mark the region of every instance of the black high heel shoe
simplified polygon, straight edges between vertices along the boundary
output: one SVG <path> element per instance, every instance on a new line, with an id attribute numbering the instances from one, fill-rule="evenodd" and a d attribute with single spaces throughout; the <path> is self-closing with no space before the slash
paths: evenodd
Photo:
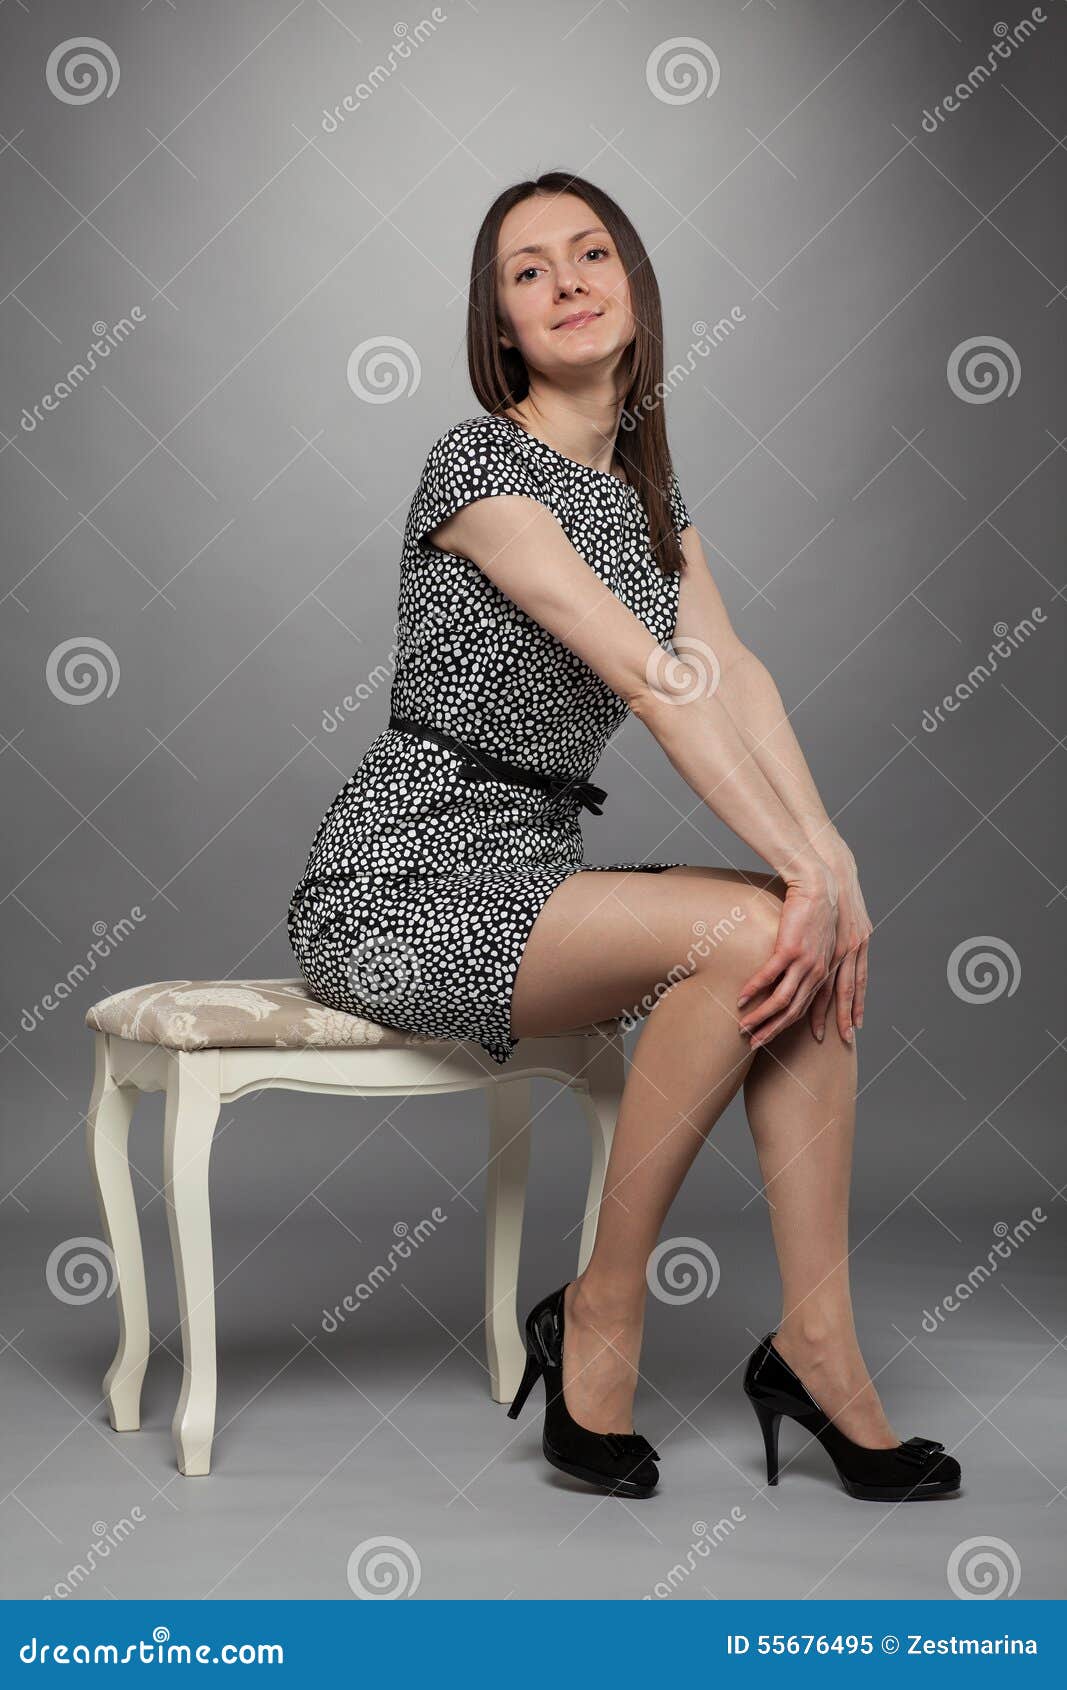
<path id="1" fill-rule="evenodd" d="M 855 1443 L 842 1433 L 812 1398 L 803 1383 L 772 1344 L 773 1332 L 764 1337 L 748 1361 L 742 1386 L 755 1411 L 763 1433 L 767 1462 L 767 1484 L 778 1484 L 778 1432 L 783 1413 L 789 1415 L 817 1437 L 830 1456 L 845 1491 L 854 1498 L 883 1501 L 903 1501 L 957 1493 L 962 1475 L 959 1463 L 944 1452 L 944 1443 L 914 1436 L 894 1448 L 872 1448 Z"/>
<path id="2" fill-rule="evenodd" d="M 632 1498 L 648 1497 L 656 1487 L 658 1454 L 643 1436 L 635 1432 L 624 1434 L 594 1432 L 572 1419 L 563 1394 L 564 1286 L 534 1306 L 525 1321 L 526 1367 L 516 1395 L 508 1411 L 508 1417 L 517 1418 L 539 1376 L 545 1379 L 546 1409 L 542 1441 L 544 1457 L 557 1469 L 610 1493 Z"/>

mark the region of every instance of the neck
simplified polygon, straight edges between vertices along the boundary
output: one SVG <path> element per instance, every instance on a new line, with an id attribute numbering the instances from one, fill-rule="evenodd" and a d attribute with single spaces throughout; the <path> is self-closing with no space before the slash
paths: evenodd
<path id="1" fill-rule="evenodd" d="M 528 395 L 507 413 L 546 443 L 562 453 L 594 469 L 611 473 L 615 442 L 622 405 L 611 386 L 596 391 L 566 392 L 557 386 L 547 387 L 532 377 Z"/>

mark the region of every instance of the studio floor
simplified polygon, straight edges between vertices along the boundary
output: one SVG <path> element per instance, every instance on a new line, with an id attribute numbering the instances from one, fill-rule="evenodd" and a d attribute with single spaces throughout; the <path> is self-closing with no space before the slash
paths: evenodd
<path id="1" fill-rule="evenodd" d="M 739 1389 L 746 1356 L 775 1316 L 760 1287 L 773 1284 L 762 1230 L 747 1223 L 713 1230 L 723 1278 L 714 1295 L 679 1307 L 650 1298 L 636 1423 L 662 1454 L 660 1491 L 641 1503 L 599 1496 L 553 1471 L 540 1456 L 541 1387 L 516 1423 L 489 1397 L 480 1306 L 480 1218 L 471 1210 L 434 1257 L 431 1244 L 332 1332 L 323 1327 L 338 1274 L 323 1271 L 347 1226 L 321 1209 L 300 1209 L 263 1245 L 264 1225 L 228 1229 L 218 1252 L 220 1389 L 212 1473 L 189 1479 L 177 1472 L 169 1427 L 181 1376 L 172 1283 L 157 1203 L 146 1225 L 154 1339 L 139 1433 L 112 1432 L 99 1388 L 114 1347 L 117 1309 L 106 1293 L 84 1307 L 61 1302 L 46 1286 L 42 1251 L 12 1227 L 22 1284 L 9 1278 L 2 1371 L 5 1402 L 3 1592 L 7 1598 L 339 1598 L 399 1593 L 421 1599 L 939 1598 L 964 1594 L 1050 1598 L 1062 1595 L 1064 1354 L 1057 1325 L 1052 1236 L 1036 1235 L 958 1311 L 940 1322 L 930 1314 L 949 1259 L 976 1224 L 971 1216 L 854 1214 L 854 1236 L 878 1228 L 864 1246 L 857 1304 L 865 1353 L 896 1431 L 941 1439 L 964 1467 L 959 1498 L 893 1506 L 847 1497 L 821 1447 L 784 1421 L 780 1486 L 766 1487 L 758 1425 Z M 553 1288 L 541 1266 L 523 1301 Z M 750 1320 L 758 1297 L 770 1318 Z"/>

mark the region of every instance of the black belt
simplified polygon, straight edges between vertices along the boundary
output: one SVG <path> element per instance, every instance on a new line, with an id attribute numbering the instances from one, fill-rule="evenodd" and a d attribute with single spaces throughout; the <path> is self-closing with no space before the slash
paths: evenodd
<path id="1" fill-rule="evenodd" d="M 393 713 L 389 718 L 388 727 L 433 741 L 444 748 L 458 752 L 463 759 L 458 776 L 463 781 L 482 782 L 493 779 L 538 788 L 555 796 L 562 793 L 571 793 L 594 814 L 600 815 L 607 792 L 587 780 L 560 775 L 550 775 L 494 757 L 434 727 L 405 719 Z"/>

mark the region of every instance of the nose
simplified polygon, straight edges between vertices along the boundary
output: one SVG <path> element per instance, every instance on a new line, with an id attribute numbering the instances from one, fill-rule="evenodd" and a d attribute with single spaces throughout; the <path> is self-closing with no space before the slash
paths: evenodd
<path id="1" fill-rule="evenodd" d="M 558 269 L 556 287 L 558 296 L 565 297 L 575 291 L 584 291 L 585 285 L 577 268 L 572 264 L 565 264 Z"/>

